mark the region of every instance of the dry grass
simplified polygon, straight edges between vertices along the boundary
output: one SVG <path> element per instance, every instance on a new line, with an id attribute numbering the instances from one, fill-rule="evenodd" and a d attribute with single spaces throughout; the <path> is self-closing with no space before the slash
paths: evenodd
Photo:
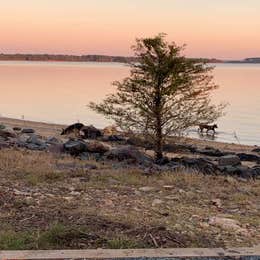
<path id="1" fill-rule="evenodd" d="M 95 247 L 116 248 L 157 247 L 208 247 L 231 246 L 251 246 L 260 242 L 260 201 L 260 181 L 243 180 L 218 176 L 207 176 L 194 172 L 189 171 L 174 173 L 170 172 L 159 175 L 148 176 L 138 168 L 121 168 L 115 169 L 111 163 L 100 163 L 93 161 L 82 161 L 66 156 L 56 156 L 43 152 L 16 150 L 0 150 L 0 249 L 97 248 Z M 238 221 L 243 233 L 208 224 L 208 219 L 215 216 L 230 218 Z M 142 191 L 144 187 L 150 187 L 150 191 Z M 215 204 L 216 199 L 220 201 L 220 205 Z"/>

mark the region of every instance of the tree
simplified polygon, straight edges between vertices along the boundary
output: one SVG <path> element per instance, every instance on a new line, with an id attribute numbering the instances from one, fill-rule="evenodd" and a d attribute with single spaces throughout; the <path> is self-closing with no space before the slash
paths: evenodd
<path id="1" fill-rule="evenodd" d="M 103 114 L 107 117 L 114 120 L 119 127 L 124 130 L 129 130 L 136 133 L 142 133 L 152 138 L 154 145 L 155 157 L 157 160 L 162 158 L 163 154 L 162 148 L 166 137 L 179 133 L 190 127 L 203 123 L 210 123 L 216 120 L 221 115 L 225 105 L 221 104 L 217 105 L 211 104 L 210 93 L 218 87 L 213 81 L 213 77 L 211 73 L 213 68 L 205 63 L 194 59 L 189 59 L 181 54 L 184 48 L 183 46 L 179 47 L 174 43 L 167 43 L 164 33 L 152 38 L 144 38 L 136 40 L 136 45 L 132 47 L 139 62 L 129 64 L 131 68 L 130 76 L 121 81 L 117 81 L 112 84 L 116 87 L 116 93 L 108 95 L 102 103 L 98 104 L 91 102 L 89 107 L 99 113 Z"/>

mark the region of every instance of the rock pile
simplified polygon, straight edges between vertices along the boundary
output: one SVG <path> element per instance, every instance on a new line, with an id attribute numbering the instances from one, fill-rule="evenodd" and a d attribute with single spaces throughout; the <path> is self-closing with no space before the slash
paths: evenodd
<path id="1" fill-rule="evenodd" d="M 93 140 L 73 139 L 68 139 L 65 143 L 55 137 L 44 138 L 36 133 L 34 129 L 28 128 L 23 129 L 17 128 L 10 128 L 0 125 L 0 149 L 11 147 L 19 147 L 32 150 L 47 151 L 57 153 L 67 153 L 85 160 L 92 158 L 104 160 L 113 160 L 119 162 L 123 162 L 127 164 L 136 164 L 143 168 L 148 172 L 167 171 L 173 172 L 182 169 L 192 169 L 197 172 L 210 175 L 226 175 L 237 176 L 245 178 L 260 178 L 260 156 L 256 154 L 255 148 L 251 153 L 229 153 L 210 147 L 206 147 L 202 149 L 189 145 L 165 145 L 164 149 L 170 151 L 176 151 L 180 149 L 189 153 L 193 157 L 179 157 L 169 158 L 165 157 L 158 161 L 154 162 L 152 158 L 145 153 L 138 149 L 136 145 L 129 145 L 129 142 L 123 137 L 116 135 L 111 129 L 107 129 L 107 133 L 112 133 L 112 135 L 100 136 L 102 132 L 92 126 L 85 127 L 85 137 Z M 245 161 L 255 162 L 255 165 L 250 167 L 241 163 Z M 103 142 L 111 142 L 113 146 Z M 136 141 L 132 139 L 130 143 Z"/>

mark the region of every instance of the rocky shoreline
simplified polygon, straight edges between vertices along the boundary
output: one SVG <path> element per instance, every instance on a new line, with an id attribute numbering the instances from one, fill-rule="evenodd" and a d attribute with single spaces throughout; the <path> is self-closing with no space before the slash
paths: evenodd
<path id="1" fill-rule="evenodd" d="M 174 172 L 188 168 L 194 171 L 209 175 L 238 176 L 236 177 L 260 179 L 260 147 L 253 147 L 248 151 L 236 151 L 220 149 L 213 146 L 205 145 L 200 145 L 176 142 L 169 141 L 164 147 L 164 151 L 167 155 L 160 161 L 154 162 L 151 156 L 151 146 L 145 141 L 140 138 L 127 136 L 122 133 L 116 134 L 110 131 L 100 138 L 91 133 L 83 139 L 79 139 L 74 137 L 62 137 L 57 134 L 53 136 L 46 136 L 42 135 L 33 128 L 2 124 L 0 126 L 0 149 L 10 148 L 23 149 L 42 151 L 53 153 L 66 154 L 85 160 L 93 159 L 99 161 L 113 161 L 115 166 L 119 168 L 133 165 L 142 169 L 149 174 L 164 172 Z M 92 127 L 93 133 L 98 130 Z"/>

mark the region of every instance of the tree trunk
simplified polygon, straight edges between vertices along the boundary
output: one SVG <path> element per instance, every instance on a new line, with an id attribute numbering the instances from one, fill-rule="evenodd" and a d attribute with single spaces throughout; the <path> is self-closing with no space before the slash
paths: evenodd
<path id="1" fill-rule="evenodd" d="M 159 114 L 157 117 L 156 138 L 155 142 L 155 157 L 156 161 L 157 161 L 163 158 L 163 148 L 162 150 L 163 142 L 162 133 L 161 118 Z"/>

